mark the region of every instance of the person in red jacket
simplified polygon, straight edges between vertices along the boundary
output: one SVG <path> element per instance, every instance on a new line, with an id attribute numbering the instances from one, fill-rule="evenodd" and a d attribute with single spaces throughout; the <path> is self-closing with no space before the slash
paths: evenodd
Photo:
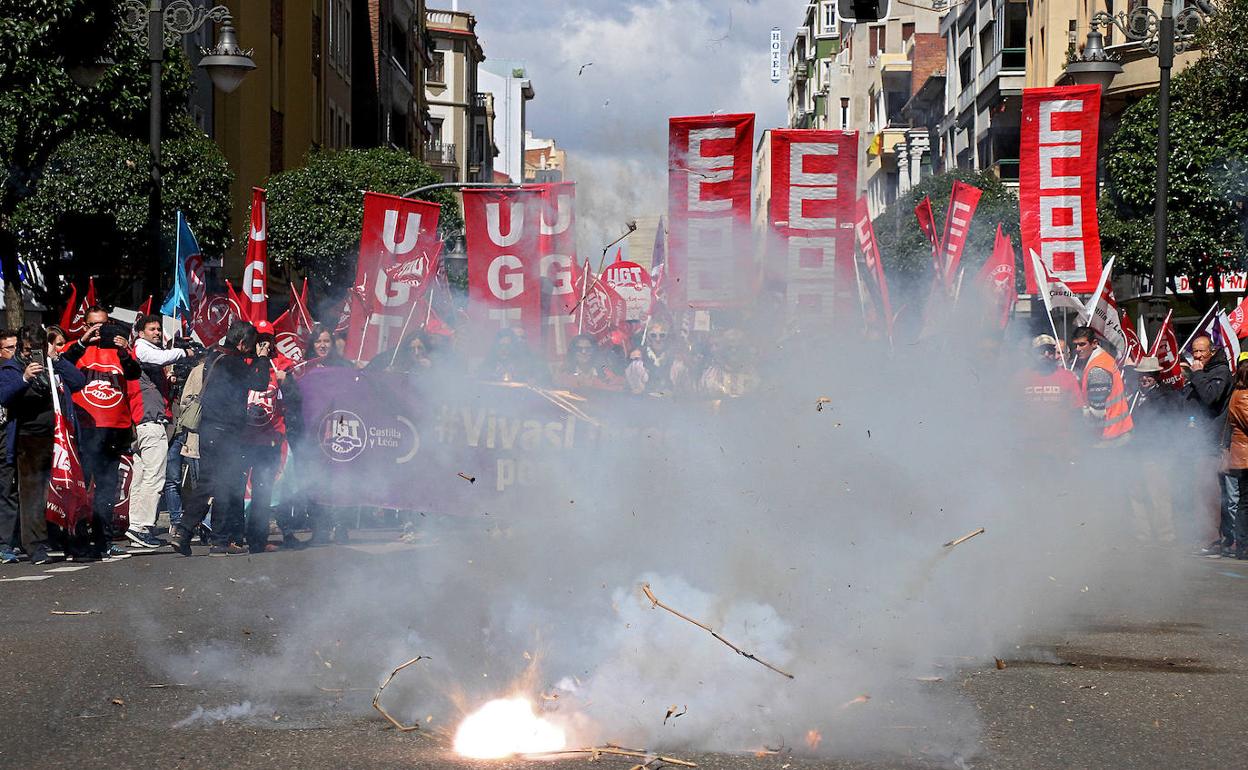
<path id="1" fill-rule="evenodd" d="M 86 378 L 86 386 L 72 395 L 79 427 L 78 439 L 84 475 L 88 488 L 94 482 L 91 533 L 92 554 L 102 558 L 125 551 L 113 545 L 113 517 L 119 491 L 119 466 L 122 455 L 131 447 L 135 414 L 142 415 L 142 401 L 139 382 L 142 374 L 139 364 L 128 353 L 128 331 L 124 325 L 110 320 L 107 310 L 93 305 L 85 314 L 86 330 L 82 338 L 71 344 L 83 347 L 78 366 Z"/>

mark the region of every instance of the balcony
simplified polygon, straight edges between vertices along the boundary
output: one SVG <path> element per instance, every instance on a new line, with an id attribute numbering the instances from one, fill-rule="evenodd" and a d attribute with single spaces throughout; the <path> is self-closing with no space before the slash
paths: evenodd
<path id="1" fill-rule="evenodd" d="M 391 103 L 396 110 L 404 114 L 408 113 L 410 106 L 413 101 L 413 86 L 407 68 L 391 55 L 387 60 L 389 72 Z"/>
<path id="2" fill-rule="evenodd" d="M 487 101 L 486 94 L 479 92 L 474 94 L 474 109 L 479 112 L 484 113 L 487 107 Z"/>
<path id="3" fill-rule="evenodd" d="M 1015 96 L 1020 95 L 1025 84 L 1025 73 L 1024 69 L 1025 49 L 1002 49 L 995 54 L 977 76 L 977 88 L 981 102 L 994 100 L 998 94 L 1002 94 Z"/>
<path id="4" fill-rule="evenodd" d="M 911 73 L 912 63 L 904 53 L 883 53 L 878 56 L 878 66 L 880 67 L 882 74 L 906 74 Z"/>
<path id="5" fill-rule="evenodd" d="M 807 63 L 803 61 L 793 65 L 791 72 L 792 79 L 796 82 L 805 81 L 809 75 L 809 67 Z"/>
<path id="6" fill-rule="evenodd" d="M 973 107 L 976 100 L 976 87 L 972 84 L 961 89 L 956 100 L 956 113 L 960 115 Z"/>
<path id="7" fill-rule="evenodd" d="M 456 147 L 455 143 L 448 143 L 437 140 L 431 140 L 424 143 L 424 157 L 425 161 L 431 164 L 457 166 Z"/>

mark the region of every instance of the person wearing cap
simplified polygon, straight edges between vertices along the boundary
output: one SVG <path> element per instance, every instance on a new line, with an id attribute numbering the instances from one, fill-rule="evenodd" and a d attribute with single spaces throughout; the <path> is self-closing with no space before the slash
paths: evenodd
<path id="1" fill-rule="evenodd" d="M 269 321 L 256 321 L 256 356 L 269 358 L 269 380 L 266 389 L 254 389 L 249 392 L 247 402 L 247 423 L 240 437 L 243 473 L 250 471 L 251 501 L 246 517 L 245 540 L 250 553 L 262 553 L 277 550 L 277 546 L 269 543 L 269 532 L 272 519 L 272 491 L 281 466 L 282 448 L 286 441 L 287 419 L 293 419 L 298 409 L 291 406 L 298 398 L 295 378 L 286 376 L 296 363 L 275 349 L 275 329 Z"/>
<path id="2" fill-rule="evenodd" d="M 1138 389 L 1132 400 L 1132 417 L 1135 425 L 1133 443 L 1140 454 L 1136 472 L 1140 473 L 1138 483 L 1127 485 L 1137 535 L 1142 541 L 1166 544 L 1174 542 L 1172 461 L 1174 439 L 1184 421 L 1181 396 L 1177 390 L 1161 385 L 1160 378 L 1162 368 L 1157 357 L 1147 355 L 1137 363 L 1135 370 L 1138 380 Z"/>
<path id="3" fill-rule="evenodd" d="M 1084 413 L 1099 440 L 1096 445 L 1102 448 L 1121 445 L 1128 441 L 1133 427 L 1133 421 L 1122 375 L 1112 355 L 1101 348 L 1096 331 L 1089 326 L 1080 326 L 1073 331 L 1072 340 L 1077 359 L 1076 368 L 1080 375 L 1080 392 Z"/>
<path id="4" fill-rule="evenodd" d="M 1023 394 L 1026 401 L 1033 405 L 1045 407 L 1046 417 L 1056 410 L 1072 417 L 1081 407 L 1078 379 L 1058 361 L 1057 340 L 1050 335 L 1042 334 L 1032 339 L 1031 346 L 1031 365 L 1024 374 L 1022 380 Z"/>

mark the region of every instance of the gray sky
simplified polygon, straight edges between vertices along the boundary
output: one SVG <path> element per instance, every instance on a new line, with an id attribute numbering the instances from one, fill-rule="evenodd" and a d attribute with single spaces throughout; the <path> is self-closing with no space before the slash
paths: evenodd
<path id="1" fill-rule="evenodd" d="M 608 230 L 625 216 L 661 212 L 665 207 L 667 117 L 722 112 L 755 112 L 757 130 L 784 124 L 787 84 L 770 82 L 769 30 L 778 25 L 785 33 L 785 57 L 806 0 L 461 0 L 459 8 L 473 12 L 487 58 L 523 61 L 537 96 L 529 105 L 527 124 L 536 135 L 554 139 L 569 152 L 569 164 L 578 183 L 578 201 L 583 225 L 592 227 L 599 217 Z M 449 7 L 449 0 L 438 0 L 437 7 Z"/>

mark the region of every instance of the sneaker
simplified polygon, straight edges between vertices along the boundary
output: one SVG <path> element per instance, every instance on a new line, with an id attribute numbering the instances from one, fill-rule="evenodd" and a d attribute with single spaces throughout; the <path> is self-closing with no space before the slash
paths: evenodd
<path id="1" fill-rule="evenodd" d="M 154 549 L 163 546 L 165 543 L 154 536 L 150 530 L 130 528 L 126 530 L 125 536 L 136 546 L 142 548 Z"/>
<path id="2" fill-rule="evenodd" d="M 183 556 L 192 556 L 192 551 L 190 545 L 190 539 L 189 534 L 179 528 L 169 539 L 168 544 L 172 549 L 176 553 Z"/>
<path id="3" fill-rule="evenodd" d="M 18 563 L 20 560 L 20 556 L 13 550 L 9 548 L 0 549 L 0 564 L 5 564 Z"/>
<path id="4" fill-rule="evenodd" d="M 1197 555 L 1209 557 L 1217 557 L 1221 556 L 1224 548 L 1221 539 L 1214 541 L 1208 545 L 1198 550 Z"/>
<path id="5" fill-rule="evenodd" d="M 249 547 L 249 553 L 255 554 L 262 553 L 270 553 L 280 551 L 281 547 L 273 543 L 266 543 L 260 547 Z"/>
<path id="6" fill-rule="evenodd" d="M 217 545 L 210 546 L 209 555 L 234 555 L 247 553 L 246 547 L 231 543 L 225 546 Z"/>
<path id="7" fill-rule="evenodd" d="M 31 564 L 36 565 L 42 565 L 50 563 L 52 560 L 46 549 L 36 549 L 31 556 Z"/>
<path id="8" fill-rule="evenodd" d="M 105 558 L 129 555 L 129 551 L 126 549 L 116 544 L 110 544 L 100 555 Z"/>

